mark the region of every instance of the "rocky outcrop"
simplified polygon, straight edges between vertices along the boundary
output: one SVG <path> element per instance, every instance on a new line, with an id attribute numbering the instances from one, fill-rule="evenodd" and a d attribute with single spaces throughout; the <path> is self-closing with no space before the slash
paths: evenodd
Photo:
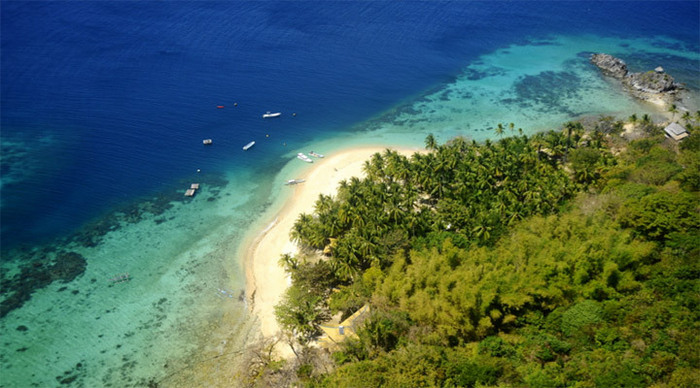
<path id="1" fill-rule="evenodd" d="M 678 86 L 674 81 L 673 77 L 663 72 L 650 71 L 642 73 L 635 73 L 629 74 L 625 80 L 628 85 L 637 90 L 649 93 L 659 93 L 668 92 L 676 90 Z"/>
<path id="2" fill-rule="evenodd" d="M 591 58 L 591 62 L 597 66 L 604 74 L 620 79 L 624 78 L 628 73 L 627 66 L 625 62 L 608 54 L 601 54 L 593 54 Z"/>
<path id="3" fill-rule="evenodd" d="M 673 103 L 680 98 L 676 93 L 683 88 L 674 81 L 673 77 L 666 73 L 661 66 L 647 72 L 633 73 L 628 72 L 626 63 L 622 60 L 607 54 L 600 53 L 591 55 L 591 62 L 599 68 L 603 74 L 619 79 L 633 96 L 640 99 L 662 104 L 669 104 Z"/>

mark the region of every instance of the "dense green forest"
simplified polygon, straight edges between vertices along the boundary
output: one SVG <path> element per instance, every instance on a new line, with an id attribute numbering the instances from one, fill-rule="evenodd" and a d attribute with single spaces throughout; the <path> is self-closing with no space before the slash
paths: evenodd
<path id="1" fill-rule="evenodd" d="M 304 248 L 302 254 L 281 258 L 294 281 L 276 312 L 281 325 L 298 348 L 296 363 L 292 367 L 296 384 L 314 387 L 523 387 L 692 387 L 700 385 L 700 304 L 700 132 L 700 113 L 683 117 L 692 135 L 680 143 L 664 138 L 663 131 L 648 120 L 631 117 L 628 124 L 636 128 L 635 141 L 620 136 L 624 122 L 605 117 L 588 124 L 569 122 L 561 129 L 528 137 L 514 130 L 513 124 L 496 128 L 500 140 L 478 143 L 457 137 L 440 146 L 431 135 L 426 138 L 427 152 L 406 157 L 389 150 L 373 156 L 364 166 L 366 178 L 342 182 L 335 196 L 320 196 L 313 214 L 300 215 L 290 235 Z M 346 317 L 368 302 L 372 312 L 358 331 L 358 338 L 345 341 L 322 368 L 317 361 L 320 353 L 306 346 L 319 334 L 319 324 L 338 311 Z M 284 362 L 270 362 L 256 372 L 251 384 L 270 385 L 285 367 Z"/>

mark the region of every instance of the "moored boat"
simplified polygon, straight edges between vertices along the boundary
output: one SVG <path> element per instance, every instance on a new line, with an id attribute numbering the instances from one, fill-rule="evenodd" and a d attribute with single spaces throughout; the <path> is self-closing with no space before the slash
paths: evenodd
<path id="1" fill-rule="evenodd" d="M 303 179 L 290 179 L 284 184 L 287 185 L 294 185 L 305 182 L 305 180 Z"/>
<path id="2" fill-rule="evenodd" d="M 262 115 L 262 118 L 272 118 L 279 117 L 281 114 L 281 112 L 278 112 L 272 113 L 269 111 L 266 112 L 266 113 Z"/>
<path id="3" fill-rule="evenodd" d="M 322 154 L 317 153 L 313 151 L 311 151 L 310 150 L 309 155 L 319 158 L 324 158 L 324 155 Z"/>
<path id="4" fill-rule="evenodd" d="M 243 145 L 243 150 L 246 151 L 250 148 L 255 145 L 255 141 L 252 141 L 250 142 L 244 146 Z"/>
<path id="5" fill-rule="evenodd" d="M 297 158 L 305 162 L 309 163 L 313 163 L 313 159 L 312 161 L 309 157 L 302 153 L 298 153 L 297 156 Z"/>

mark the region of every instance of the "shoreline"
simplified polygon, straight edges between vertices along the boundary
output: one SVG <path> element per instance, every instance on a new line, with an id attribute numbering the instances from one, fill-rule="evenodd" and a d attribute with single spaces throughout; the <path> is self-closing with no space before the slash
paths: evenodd
<path id="1" fill-rule="evenodd" d="M 314 159 L 314 165 L 296 177 L 289 177 L 296 179 L 305 179 L 305 182 L 290 187 L 294 192 L 283 202 L 282 207 L 265 225 L 245 247 L 243 261 L 246 279 L 246 299 L 249 303 L 248 309 L 253 315 L 263 339 L 276 336 L 280 330 L 274 315 L 274 306 L 278 304 L 291 282 L 283 267 L 278 264 L 280 256 L 286 253 L 293 254 L 297 252 L 297 245 L 289 240 L 289 233 L 300 214 L 313 212 L 315 203 L 320 194 L 335 195 L 339 183 L 354 176 L 360 177 L 364 175 L 362 169 L 364 162 L 377 152 L 382 152 L 388 148 L 408 156 L 425 150 L 416 148 L 381 146 L 356 146 L 338 150 L 322 159 Z M 291 352 L 282 352 L 282 356 L 291 356 Z"/>

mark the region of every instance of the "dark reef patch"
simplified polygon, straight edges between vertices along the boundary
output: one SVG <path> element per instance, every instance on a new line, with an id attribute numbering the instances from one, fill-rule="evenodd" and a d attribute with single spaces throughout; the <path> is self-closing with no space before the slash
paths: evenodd
<path id="1" fill-rule="evenodd" d="M 154 223 L 159 224 L 168 221 L 163 217 L 158 217 L 173 207 L 173 203 L 191 201 L 192 198 L 184 197 L 181 188 L 189 186 L 190 180 L 181 180 L 163 191 L 152 197 L 140 199 L 115 208 L 107 214 L 91 222 L 87 223 L 68 239 L 67 242 L 74 242 L 86 247 L 92 247 L 97 246 L 108 232 L 117 230 L 123 225 L 136 223 L 150 217 L 154 217 Z M 218 197 L 222 189 L 229 182 L 220 174 L 203 174 L 198 176 L 197 182 L 208 190 L 212 197 Z"/>
<path id="2" fill-rule="evenodd" d="M 6 271 L 0 272 L 0 293 L 4 298 L 0 303 L 0 319 L 29 300 L 34 292 L 49 285 L 55 281 L 69 283 L 85 272 L 87 260 L 81 255 L 66 248 L 77 245 L 88 247 L 97 246 L 108 232 L 118 230 L 122 225 L 136 223 L 149 217 L 158 216 L 173 207 L 174 203 L 185 200 L 181 189 L 192 182 L 182 180 L 154 197 L 139 200 L 115 208 L 107 214 L 85 225 L 69 236 L 39 247 L 21 246 L 2 251 L 2 258 L 18 263 L 18 270 L 14 276 Z M 203 174 L 198 177 L 198 182 L 208 189 L 213 197 L 218 197 L 222 189 L 229 182 L 220 174 Z M 156 218 L 157 225 L 167 221 L 164 217 Z M 70 292 L 77 296 L 81 290 L 75 289 Z M 67 291 L 68 287 L 59 287 L 58 292 Z M 91 279 L 92 284 L 98 279 Z"/>
<path id="3" fill-rule="evenodd" d="M 85 272 L 87 261 L 82 255 L 74 252 L 58 252 L 53 259 L 49 256 L 40 257 L 33 260 L 24 262 L 19 272 L 9 279 L 4 276 L 0 282 L 0 293 L 7 296 L 0 304 L 0 319 L 10 312 L 22 306 L 36 290 L 43 288 L 57 280 L 67 284 Z"/>
<path id="4" fill-rule="evenodd" d="M 465 73 L 467 79 L 472 80 L 479 80 L 488 77 L 503 75 L 506 73 L 505 69 L 493 66 L 488 68 L 479 70 L 472 68 L 467 69 Z"/>
<path id="5" fill-rule="evenodd" d="M 568 99 L 577 98 L 582 82 L 580 78 L 572 72 L 564 71 L 560 72 L 546 71 L 534 76 L 529 75 L 519 78 L 514 84 L 513 88 L 517 99 L 505 99 L 501 101 L 504 103 L 515 103 L 524 108 L 530 107 L 530 103 L 534 106 L 540 106 L 537 110 L 543 113 L 551 113 L 556 112 L 565 113 L 571 115 L 575 114 L 563 103 L 563 99 Z"/>

